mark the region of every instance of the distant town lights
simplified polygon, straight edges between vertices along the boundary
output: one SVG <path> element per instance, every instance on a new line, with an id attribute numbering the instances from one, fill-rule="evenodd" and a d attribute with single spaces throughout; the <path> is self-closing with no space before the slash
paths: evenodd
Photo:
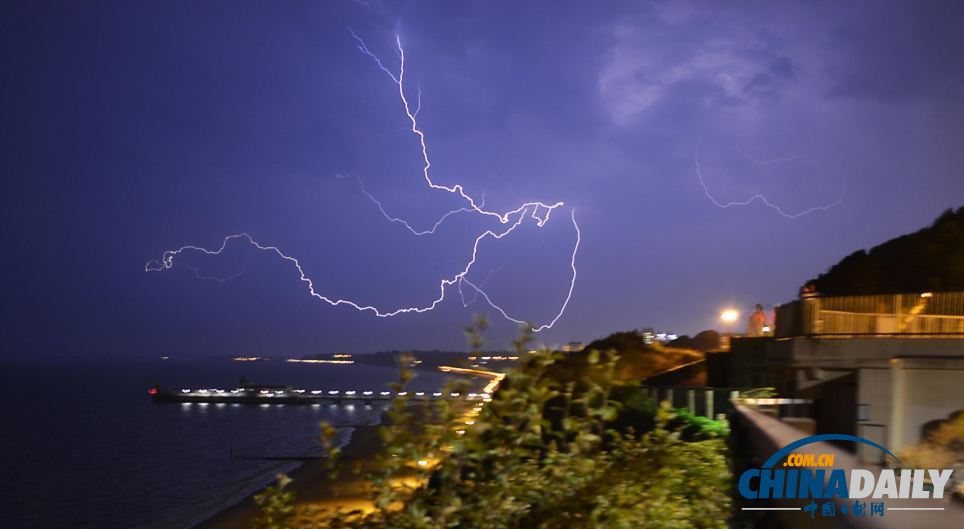
<path id="1" fill-rule="evenodd" d="M 308 359 L 290 358 L 285 360 L 285 362 L 292 363 L 319 364 L 353 364 L 355 360 L 341 360 L 319 359 Z"/>

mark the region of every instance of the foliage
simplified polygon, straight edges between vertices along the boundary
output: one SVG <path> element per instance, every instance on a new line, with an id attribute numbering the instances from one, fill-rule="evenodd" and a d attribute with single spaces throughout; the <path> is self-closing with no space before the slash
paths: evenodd
<path id="1" fill-rule="evenodd" d="M 529 354 L 531 337 L 524 333 L 515 343 L 516 350 L 530 359 L 522 370 L 510 372 L 489 404 L 476 409 L 476 402 L 442 399 L 427 407 L 399 398 L 392 402 L 380 431 L 384 448 L 378 471 L 370 475 L 372 511 L 341 512 L 315 526 L 342 529 L 437 529 L 455 527 L 487 529 L 518 528 L 723 528 L 729 515 L 729 473 L 723 429 L 666 407 L 656 408 L 638 389 L 619 384 L 615 377 L 619 358 L 613 352 L 586 352 L 580 377 L 564 380 L 550 375 L 554 366 L 566 356 L 546 349 Z M 483 322 L 467 330 L 474 349 L 481 348 Z M 396 391 L 404 387 L 410 375 L 404 367 Z M 695 433 L 683 434 L 672 427 L 695 428 Z M 635 425 L 625 419 L 632 417 L 646 418 Z"/>
<path id="2" fill-rule="evenodd" d="M 908 468 L 949 468 L 964 465 L 964 411 L 958 411 L 945 420 L 936 421 L 926 434 L 924 440 L 919 444 L 905 448 L 900 454 L 900 459 L 903 465 Z"/>
<path id="3" fill-rule="evenodd" d="M 254 522 L 254 529 L 291 529 L 294 515 L 294 496 L 292 492 L 284 490 L 291 481 L 287 475 L 279 474 L 277 478 L 277 485 L 269 487 L 254 497 L 255 502 L 259 509 L 259 513 Z"/>
<path id="4" fill-rule="evenodd" d="M 585 377 L 588 356 L 601 351 L 611 351 L 618 355 L 613 377 L 618 381 L 638 381 L 671 368 L 702 359 L 705 355 L 694 350 L 664 346 L 658 343 L 647 344 L 638 332 L 617 332 L 589 344 L 582 352 L 572 353 L 563 356 L 557 355 L 549 373 L 552 377 L 563 380 L 577 380 Z"/>
<path id="5" fill-rule="evenodd" d="M 669 425 L 680 432 L 681 436 L 685 439 L 690 440 L 698 440 L 724 438 L 729 437 L 729 423 L 725 420 L 717 420 L 697 415 L 691 414 L 686 408 L 680 408 L 675 411 L 676 417 L 670 421 Z"/>
<path id="6" fill-rule="evenodd" d="M 964 207 L 955 210 L 947 210 L 931 226 L 910 234 L 895 238 L 866 251 L 860 250 L 846 257 L 814 280 L 817 291 L 825 295 L 852 295 L 939 291 L 964 291 Z"/>
<path id="7" fill-rule="evenodd" d="M 711 329 L 702 331 L 691 337 L 687 335 L 683 335 L 674 340 L 670 341 L 667 345 L 674 348 L 690 349 L 703 352 L 719 350 L 721 344 L 719 332 Z"/>
<path id="8" fill-rule="evenodd" d="M 735 400 L 736 404 L 746 404 L 750 402 L 748 399 L 772 398 L 778 394 L 775 387 L 760 387 L 741 391 Z"/>

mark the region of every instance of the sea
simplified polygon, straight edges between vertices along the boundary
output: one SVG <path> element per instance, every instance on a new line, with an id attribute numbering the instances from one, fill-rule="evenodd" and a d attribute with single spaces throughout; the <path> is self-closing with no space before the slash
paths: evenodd
<path id="1" fill-rule="evenodd" d="M 353 426 L 378 424 L 385 404 L 326 404 L 319 406 L 277 405 L 154 404 L 147 391 L 157 385 L 169 388 L 236 388 L 241 377 L 262 384 L 288 384 L 301 389 L 380 391 L 399 378 L 395 368 L 356 364 L 309 364 L 278 361 L 236 362 L 229 358 L 112 361 L 0 365 L 0 401 L 3 411 L 0 426 L 0 527 L 18 529 L 187 529 L 271 483 L 277 473 L 293 470 L 297 462 L 244 458 L 320 455 L 319 424 L 326 420 L 337 427 L 339 444 L 349 443 Z M 434 391 L 444 386 L 451 378 L 441 373 L 414 371 L 418 375 L 407 385 L 410 390 Z"/>

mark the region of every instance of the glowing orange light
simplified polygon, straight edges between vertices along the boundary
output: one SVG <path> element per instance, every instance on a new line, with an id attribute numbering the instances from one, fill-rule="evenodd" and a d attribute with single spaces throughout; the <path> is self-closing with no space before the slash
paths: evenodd
<path id="1" fill-rule="evenodd" d="M 720 315 L 723 322 L 730 323 L 737 321 L 739 318 L 739 312 L 734 309 L 726 309 Z"/>

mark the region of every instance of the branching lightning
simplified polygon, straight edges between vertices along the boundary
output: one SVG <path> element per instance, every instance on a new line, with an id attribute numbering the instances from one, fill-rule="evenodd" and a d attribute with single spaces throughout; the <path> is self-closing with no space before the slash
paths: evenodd
<path id="1" fill-rule="evenodd" d="M 466 301 L 465 295 L 460 283 L 458 289 L 462 303 L 465 308 L 475 303 L 478 300 L 479 294 L 476 290 L 471 300 Z M 495 273 L 502 270 L 506 264 L 504 261 L 503 264 L 498 267 L 490 269 L 482 281 L 477 285 L 481 288 L 484 287 Z"/>
<path id="2" fill-rule="evenodd" d="M 487 229 L 477 236 L 472 244 L 471 257 L 462 270 L 440 281 L 438 295 L 428 304 L 386 310 L 346 299 L 329 297 L 317 291 L 313 282 L 306 274 L 300 262 L 277 247 L 260 243 L 245 232 L 227 236 L 216 251 L 190 245 L 164 252 L 160 260 L 149 261 L 145 266 L 145 271 L 163 271 L 173 267 L 175 259 L 185 252 L 200 252 L 208 256 L 219 256 L 231 241 L 243 240 L 256 249 L 271 254 L 292 265 L 298 273 L 300 281 L 304 283 L 310 296 L 333 306 L 345 305 L 363 312 L 370 312 L 381 319 L 403 314 L 428 312 L 435 309 L 445 298 L 448 287 L 455 285 L 465 307 L 464 284 L 475 291 L 473 302 L 480 296 L 506 319 L 519 324 L 530 325 L 534 332 L 552 328 L 564 313 L 571 299 L 577 277 L 576 258 L 581 239 L 581 232 L 575 218 L 575 211 L 570 209 L 570 217 L 576 235 L 570 260 L 572 275 L 566 296 L 558 311 L 550 321 L 538 326 L 533 325 L 528 321 L 512 316 L 502 307 L 494 302 L 483 288 L 492 272 L 478 285 L 469 280 L 468 276 L 477 260 L 480 244 L 487 239 L 499 240 L 505 237 L 531 217 L 539 229 L 546 224 L 554 210 L 564 205 L 562 201 L 551 204 L 538 201 L 525 202 L 514 209 L 504 212 L 485 209 L 484 194 L 477 200 L 466 192 L 461 184 L 447 185 L 435 183 L 430 174 L 431 162 L 425 133 L 419 127 L 417 117 L 422 105 L 420 88 L 413 111 L 405 92 L 405 51 L 397 34 L 395 40 L 399 57 L 399 68 L 397 73 L 388 69 L 357 34 L 350 30 L 359 50 L 374 61 L 375 65 L 397 85 L 399 97 L 412 133 L 418 138 L 423 160 L 422 175 L 429 188 L 457 195 L 467 203 L 464 207 L 447 212 L 428 229 L 417 229 L 404 219 L 389 214 L 381 201 L 367 191 L 361 178 L 356 176 L 363 194 L 373 202 L 386 220 L 403 226 L 415 236 L 431 235 L 451 216 L 462 213 L 470 213 L 498 219 L 501 229 Z M 199 278 L 226 281 L 240 275 L 243 271 L 226 278 L 202 277 L 196 267 L 191 267 Z"/>
<path id="3" fill-rule="evenodd" d="M 397 223 L 405 227 L 408 231 L 417 236 L 434 234 L 439 227 L 449 216 L 464 212 L 472 212 L 472 209 L 465 207 L 453 210 L 446 213 L 428 229 L 423 230 L 419 230 L 415 228 L 404 219 L 390 215 L 385 209 L 383 203 L 368 191 L 362 179 L 355 174 L 356 180 L 359 184 L 360 189 L 365 196 L 375 205 L 383 216 L 392 223 Z M 349 176 L 339 174 L 335 176 L 341 178 L 345 178 Z M 484 194 L 480 202 L 484 205 Z"/>
<path id="4" fill-rule="evenodd" d="M 743 201 L 733 201 L 723 202 L 714 197 L 710 192 L 703 175 L 699 156 L 699 142 L 697 143 L 694 156 L 695 168 L 699 182 L 707 198 L 718 207 L 724 209 L 736 206 L 747 206 L 757 200 L 767 207 L 772 209 L 782 216 L 789 219 L 796 219 L 817 211 L 826 211 L 842 203 L 846 192 L 847 184 L 846 179 L 844 180 L 839 197 L 834 201 L 824 205 L 816 206 L 794 213 L 789 213 L 778 205 L 773 203 L 762 194 L 755 194 Z M 765 165 L 792 161 L 802 159 L 801 154 L 790 157 L 767 160 L 757 160 L 744 153 L 745 156 L 758 165 Z"/>
<path id="5" fill-rule="evenodd" d="M 540 202 L 527 202 L 515 209 L 501 214 L 497 212 L 483 209 L 483 204 L 479 203 L 471 196 L 467 194 L 461 184 L 450 186 L 438 184 L 433 181 L 430 175 L 431 162 L 428 153 L 428 149 L 425 134 L 419 127 L 416 116 L 421 104 L 421 97 L 419 92 L 418 106 L 414 112 L 412 111 L 404 89 L 405 63 L 405 53 L 398 34 L 395 39 L 400 61 L 399 73 L 397 75 L 386 68 L 378 57 L 370 51 L 366 44 L 358 35 L 351 31 L 351 35 L 357 42 L 358 49 L 373 60 L 380 70 L 387 74 L 398 87 L 398 93 L 406 115 L 411 125 L 411 130 L 419 139 L 423 161 L 423 177 L 430 188 L 437 190 L 442 190 L 458 195 L 468 203 L 471 210 L 479 214 L 496 217 L 503 224 L 509 223 L 511 217 L 530 207 L 535 207 L 532 216 L 537 220 L 540 228 L 546 222 L 554 209 L 563 206 L 563 201 L 551 205 Z M 543 217 L 538 217 L 539 208 L 545 208 L 545 213 Z"/>

